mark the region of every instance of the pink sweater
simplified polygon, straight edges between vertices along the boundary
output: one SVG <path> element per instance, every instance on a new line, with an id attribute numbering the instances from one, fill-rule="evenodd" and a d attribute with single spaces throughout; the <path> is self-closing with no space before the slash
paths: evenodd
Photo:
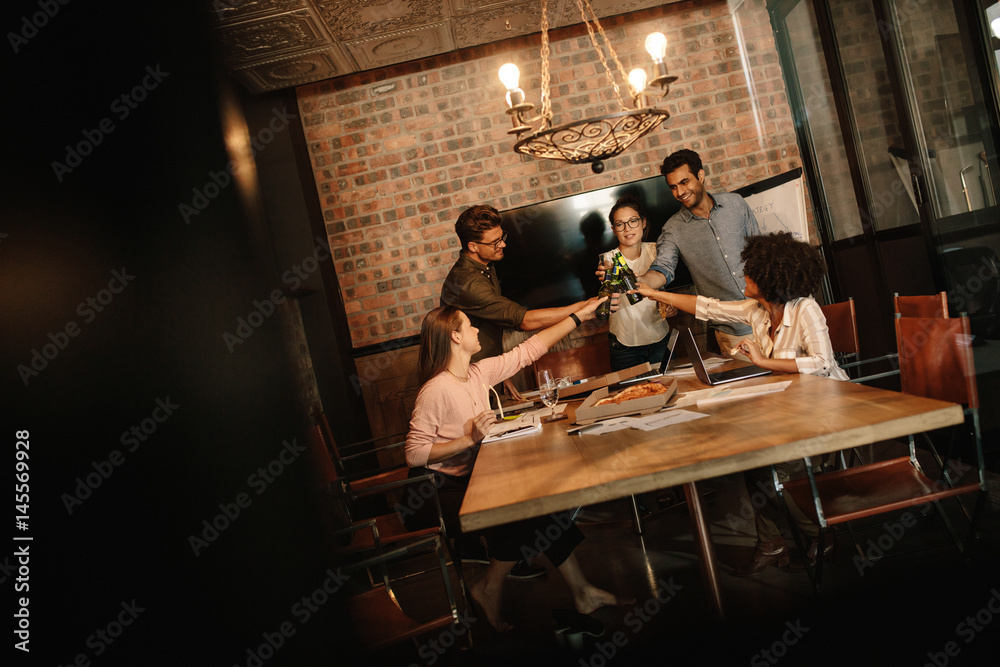
<path id="1" fill-rule="evenodd" d="M 471 434 L 474 417 L 490 408 L 488 387 L 499 383 L 542 356 L 548 350 L 535 336 L 503 355 L 483 359 L 469 366 L 469 380 L 463 381 L 444 371 L 433 377 L 421 387 L 417 396 L 405 445 L 406 460 L 410 467 L 424 466 L 454 476 L 467 476 L 471 473 L 479 448 L 478 444 L 448 459 L 435 463 L 427 464 L 432 445 L 453 440 Z"/>

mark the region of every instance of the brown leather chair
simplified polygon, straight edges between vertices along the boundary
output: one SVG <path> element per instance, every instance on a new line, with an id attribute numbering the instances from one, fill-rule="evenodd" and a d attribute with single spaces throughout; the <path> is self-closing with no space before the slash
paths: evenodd
<path id="1" fill-rule="evenodd" d="M 455 635 L 464 635 L 469 650 L 472 646 L 470 616 L 460 615 L 448 571 L 443 540 L 440 536 L 434 536 L 399 546 L 387 552 L 377 549 L 375 555 L 361 561 L 344 566 L 339 570 L 344 576 L 343 589 L 356 589 L 357 578 L 351 576 L 357 572 L 381 569 L 382 583 L 360 591 L 351 590 L 343 595 L 355 651 L 370 662 L 371 652 L 376 652 L 431 633 L 439 634 L 451 625 Z M 395 591 L 387 569 L 391 563 L 395 569 L 404 558 L 426 558 L 429 553 L 435 553 L 444 596 L 424 586 L 417 595 L 411 589 L 408 596 Z M 379 537 L 369 522 L 350 529 L 359 532 L 372 529 L 376 544 Z M 432 617 L 428 619 L 428 600 L 432 603 Z M 409 606 L 414 613 L 407 611 Z"/>
<path id="2" fill-rule="evenodd" d="M 541 370 L 550 370 L 556 378 L 568 377 L 572 380 L 579 380 L 611 373 L 609 342 L 605 336 L 595 337 L 589 344 L 581 347 L 547 353 L 534 362 L 534 370 L 536 374 Z"/>
<path id="3" fill-rule="evenodd" d="M 846 301 L 822 306 L 820 307 L 826 319 L 833 350 L 838 356 L 838 362 L 841 368 L 851 376 L 853 370 L 867 364 L 888 361 L 896 359 L 897 354 L 888 354 L 868 359 L 861 359 L 859 338 L 856 321 L 856 313 L 852 297 Z M 885 377 L 898 375 L 898 369 L 865 376 L 851 377 L 851 382 L 862 383 Z"/>
<path id="4" fill-rule="evenodd" d="M 940 292 L 939 294 L 910 296 L 901 296 L 897 293 L 894 294 L 894 312 L 903 317 L 936 318 L 949 318 L 946 292 Z"/>
<path id="5" fill-rule="evenodd" d="M 933 501 L 961 552 L 965 553 L 974 538 L 986 495 L 985 471 L 978 411 L 978 398 L 968 318 L 909 318 L 896 315 L 896 329 L 902 392 L 964 404 L 979 466 L 976 475 L 956 475 L 950 469 L 949 454 L 942 458 L 934 452 L 941 473 L 935 481 L 923 471 L 917 459 L 914 437 L 909 437 L 909 456 L 878 462 L 818 475 L 814 473 L 811 459 L 805 458 L 806 477 L 779 485 L 781 498 L 787 492 L 798 506 L 820 525 L 819 544 L 823 544 L 824 532 L 832 526 Z M 971 514 L 962 506 L 970 524 L 964 547 L 938 500 L 977 492 L 978 496 Z M 819 549 L 813 581 L 819 591 L 823 549 Z"/>
<path id="6" fill-rule="evenodd" d="M 319 412 L 314 416 L 329 457 L 335 465 L 342 481 L 349 481 L 355 490 L 386 483 L 406 479 L 408 471 L 402 449 L 405 441 L 398 439 L 405 437 L 405 433 L 362 441 L 348 445 L 342 450 L 337 443 L 325 412 Z M 379 466 L 375 468 L 364 468 L 363 463 L 373 461 L 372 456 L 377 457 Z M 380 442 L 398 440 L 390 444 L 375 446 Z"/>
<path id="7" fill-rule="evenodd" d="M 315 494 L 318 499 L 327 536 L 347 525 L 360 525 L 354 518 L 354 505 L 359 498 L 381 494 L 389 498 L 389 506 L 401 501 L 399 499 L 412 485 L 425 484 L 435 492 L 426 501 L 438 503 L 438 517 L 442 517 L 437 496 L 437 490 L 430 475 L 408 479 L 405 468 L 402 479 L 382 479 L 375 483 L 365 479 L 362 488 L 356 488 L 352 482 L 342 477 L 328 454 L 319 426 L 314 426 L 306 436 L 306 453 L 310 464 Z M 443 520 L 435 527 L 414 531 L 408 530 L 404 524 L 400 511 L 366 519 L 375 521 L 376 532 L 380 537 L 382 544 L 389 544 L 406 539 L 419 538 L 437 534 L 446 535 Z M 334 551 L 341 553 L 369 550 L 374 548 L 371 531 L 359 531 L 351 533 L 349 542 L 335 544 Z"/>

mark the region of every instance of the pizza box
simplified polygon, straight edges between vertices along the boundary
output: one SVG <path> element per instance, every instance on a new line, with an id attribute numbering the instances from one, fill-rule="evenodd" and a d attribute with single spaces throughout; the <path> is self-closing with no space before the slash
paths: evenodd
<path id="1" fill-rule="evenodd" d="M 601 419 L 654 412 L 660 409 L 670 401 L 677 393 L 677 379 L 669 378 L 658 382 L 667 388 L 666 392 L 643 398 L 634 399 L 618 404 L 611 404 L 600 406 L 594 406 L 597 402 L 609 395 L 609 391 L 607 387 L 600 388 L 592 393 L 576 410 L 576 424 L 582 424 L 591 423 Z"/>
<path id="2" fill-rule="evenodd" d="M 559 395 L 560 399 L 609 386 L 652 370 L 652 366 L 648 361 L 638 365 L 618 371 L 577 381 L 569 385 L 559 387 Z"/>

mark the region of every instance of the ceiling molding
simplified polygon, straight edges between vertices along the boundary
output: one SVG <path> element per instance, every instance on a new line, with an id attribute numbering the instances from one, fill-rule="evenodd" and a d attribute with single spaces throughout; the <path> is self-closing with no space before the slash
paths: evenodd
<path id="1" fill-rule="evenodd" d="M 540 32 L 541 4 L 536 0 L 214 0 L 209 7 L 222 54 L 231 71 L 251 92 L 257 93 L 311 83 L 352 73 L 375 69 Z M 599 18 L 665 5 L 678 0 L 590 0 Z M 576 0 L 548 0 L 549 28 L 554 29 L 582 23 Z"/>

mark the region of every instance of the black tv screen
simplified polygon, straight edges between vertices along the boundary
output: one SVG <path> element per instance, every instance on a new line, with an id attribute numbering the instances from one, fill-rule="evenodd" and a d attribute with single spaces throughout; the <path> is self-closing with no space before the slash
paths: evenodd
<path id="1" fill-rule="evenodd" d="M 502 212 L 503 227 L 508 236 L 504 259 L 496 264 L 504 296 L 532 309 L 562 306 L 596 295 L 599 287 L 595 272 L 600 254 L 618 246 L 607 217 L 617 199 L 627 194 L 633 195 L 645 206 L 648 222 L 645 240 L 655 242 L 665 221 L 680 208 L 661 175 L 643 180 Z M 670 288 L 691 285 L 691 277 L 681 262 Z"/>

